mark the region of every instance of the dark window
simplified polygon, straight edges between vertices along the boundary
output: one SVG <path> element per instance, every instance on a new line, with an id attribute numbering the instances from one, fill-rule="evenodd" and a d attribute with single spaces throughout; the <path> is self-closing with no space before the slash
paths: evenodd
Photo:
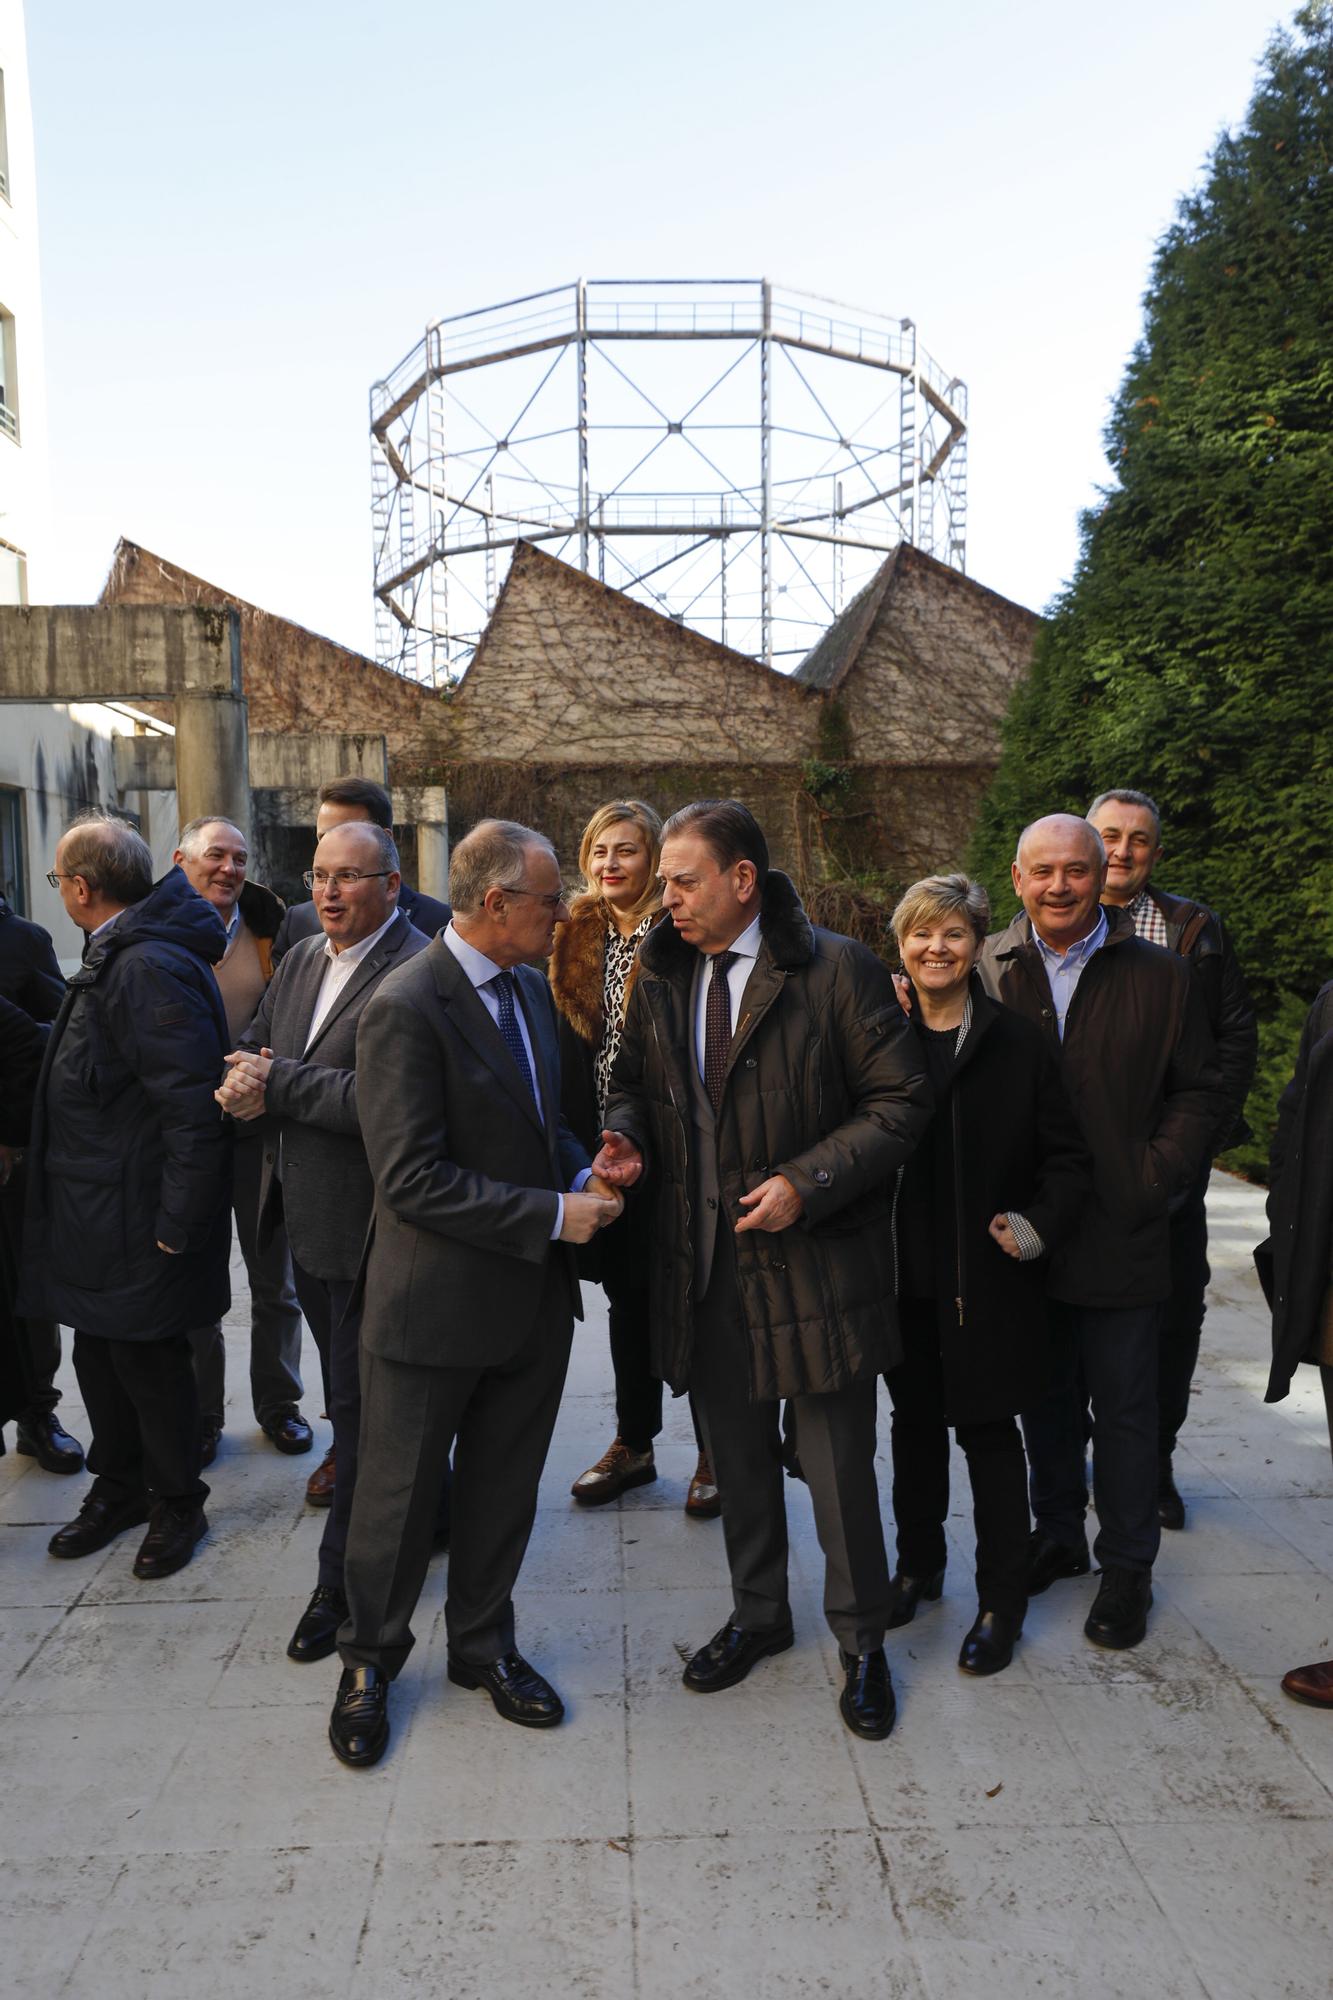
<path id="1" fill-rule="evenodd" d="M 15 789 L 0 786 L 0 890 L 11 909 L 20 915 L 27 915 L 26 874 L 23 847 L 23 794 Z"/>

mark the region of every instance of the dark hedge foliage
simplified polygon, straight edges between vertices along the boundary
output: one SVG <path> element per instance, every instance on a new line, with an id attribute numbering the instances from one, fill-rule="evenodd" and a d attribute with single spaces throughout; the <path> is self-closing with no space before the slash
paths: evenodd
<path id="1" fill-rule="evenodd" d="M 1232 1162 L 1262 1176 L 1277 1095 L 1290 1073 L 1304 1010 L 1333 967 L 1333 273 L 1333 5 L 1305 6 L 1267 48 L 1244 127 L 1220 138 L 1199 191 L 1183 200 L 1155 255 L 1141 339 L 1115 401 L 1105 438 L 1114 480 L 1083 519 L 1080 561 L 1038 640 L 1031 677 L 1017 694 L 1005 727 L 1003 760 L 983 808 L 972 860 L 1004 921 L 1015 906 L 1007 875 L 1017 830 L 1045 810 L 1083 810 L 1096 792 L 1119 785 L 1149 790 L 1163 807 L 1167 856 L 1155 879 L 1218 909 L 1231 929 L 1261 1012 L 1261 1066 L 1248 1113 L 1256 1138 Z"/>

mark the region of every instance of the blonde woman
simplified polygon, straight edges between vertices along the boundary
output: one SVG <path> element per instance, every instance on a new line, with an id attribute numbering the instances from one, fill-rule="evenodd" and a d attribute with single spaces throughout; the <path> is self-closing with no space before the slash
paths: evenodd
<path id="1" fill-rule="evenodd" d="M 579 865 L 587 890 L 572 901 L 570 921 L 558 928 L 548 974 L 560 1017 L 562 1111 L 575 1134 L 594 1154 L 599 1146 L 611 1075 L 642 940 L 662 915 L 657 875 L 662 823 L 652 808 L 637 799 L 607 803 L 594 813 L 580 839 Z M 657 1479 L 653 1444 L 662 1427 L 662 1382 L 652 1374 L 649 1352 L 647 1222 L 650 1205 L 636 1188 L 627 1192 L 625 1214 L 579 1254 L 583 1276 L 601 1282 L 608 1298 L 611 1352 L 616 1394 L 617 1434 L 605 1454 L 572 1484 L 572 1497 L 584 1506 L 605 1504 L 629 1489 Z M 719 1495 L 703 1446 L 688 1492 L 685 1512 L 698 1519 L 719 1514 Z"/>

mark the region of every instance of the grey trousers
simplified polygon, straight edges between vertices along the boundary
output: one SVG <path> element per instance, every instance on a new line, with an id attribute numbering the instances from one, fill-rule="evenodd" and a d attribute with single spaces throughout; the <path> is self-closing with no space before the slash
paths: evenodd
<path id="1" fill-rule="evenodd" d="M 513 1590 L 531 1533 L 539 1486 L 567 1370 L 573 1327 L 565 1272 L 551 1270 L 533 1334 L 513 1360 L 493 1368 L 447 1368 L 387 1360 L 362 1350 L 359 1460 L 344 1562 L 344 1588 L 350 1612 L 338 1635 L 344 1665 L 374 1665 L 392 1678 L 400 1672 L 414 1644 L 410 1623 L 426 1577 L 443 1480 L 454 1444 L 453 1518 L 445 1615 L 449 1650 L 468 1665 L 487 1665 L 515 1648 Z"/>
<path id="2" fill-rule="evenodd" d="M 707 1292 L 697 1306 L 690 1388 L 722 1500 L 722 1518 L 734 1599 L 734 1623 L 748 1631 L 771 1631 L 790 1620 L 787 1584 L 788 1545 L 778 1403 L 749 1400 L 748 1335 L 740 1314 L 733 1250 L 720 1234 Z M 863 1654 L 882 1646 L 889 1607 L 889 1576 L 875 1467 L 877 1376 L 842 1391 L 794 1397 L 801 1464 L 810 1490 L 819 1542 L 825 1558 L 824 1612 L 830 1628 L 846 1653 Z"/>
<path id="3" fill-rule="evenodd" d="M 303 1390 L 300 1368 L 302 1318 L 293 1283 L 291 1260 L 285 1228 L 279 1227 L 266 1247 L 258 1247 L 259 1198 L 264 1146 L 258 1136 L 237 1138 L 233 1155 L 233 1209 L 238 1243 L 246 1266 L 251 1297 L 250 1379 L 253 1411 L 260 1422 L 299 1403 Z M 199 1391 L 203 1428 L 222 1428 L 225 1404 L 225 1345 L 221 1324 L 193 1328 L 189 1334 Z"/>

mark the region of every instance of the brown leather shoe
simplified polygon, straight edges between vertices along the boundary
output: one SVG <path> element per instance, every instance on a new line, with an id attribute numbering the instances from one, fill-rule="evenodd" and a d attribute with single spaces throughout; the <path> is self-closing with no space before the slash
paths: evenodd
<path id="1" fill-rule="evenodd" d="M 1292 1669 L 1286 1674 L 1281 1683 L 1283 1691 L 1294 1699 L 1316 1706 L 1333 1708 L 1333 1660 Z"/>
<path id="2" fill-rule="evenodd" d="M 316 1507 L 329 1507 L 333 1503 L 335 1482 L 335 1447 L 331 1444 L 325 1455 L 306 1483 L 305 1495 L 307 1503 Z"/>
<path id="3" fill-rule="evenodd" d="M 721 1500 L 708 1455 L 701 1450 L 696 1468 L 690 1482 L 685 1503 L 685 1512 L 691 1519 L 715 1519 L 721 1513 Z"/>
<path id="4" fill-rule="evenodd" d="M 600 1460 L 577 1478 L 570 1489 L 572 1497 L 582 1506 L 604 1505 L 627 1490 L 656 1480 L 657 1474 L 652 1447 L 645 1452 L 633 1452 L 618 1435 Z"/>

